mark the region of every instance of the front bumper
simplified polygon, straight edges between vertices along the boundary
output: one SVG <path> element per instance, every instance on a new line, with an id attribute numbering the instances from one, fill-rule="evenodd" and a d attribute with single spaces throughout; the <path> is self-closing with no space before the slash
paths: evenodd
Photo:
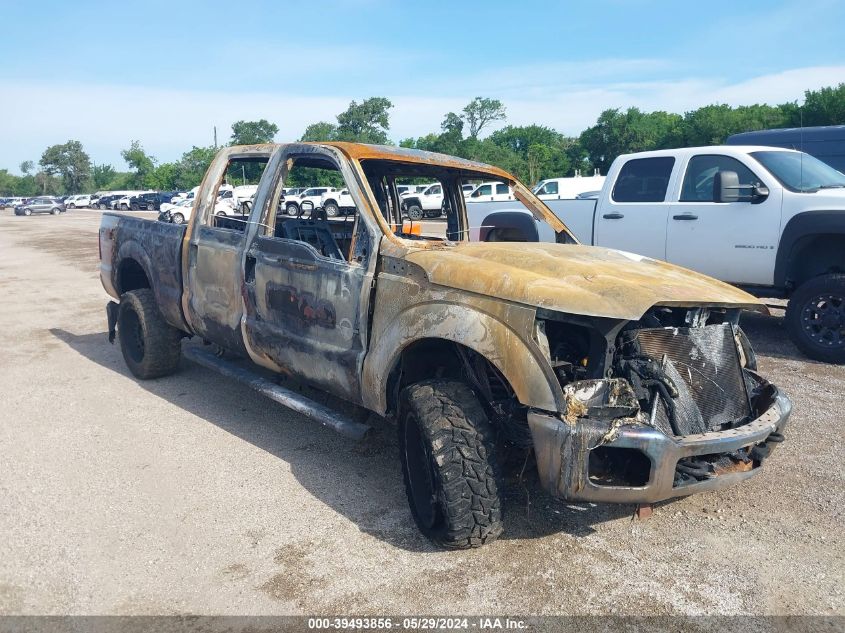
<path id="1" fill-rule="evenodd" d="M 676 484 L 676 468 L 680 459 L 698 456 L 727 455 L 744 448 L 760 446 L 767 455 L 783 438 L 778 436 L 787 423 L 792 407 L 791 401 L 769 384 L 768 405 L 754 420 L 738 428 L 674 438 L 644 423 L 619 426 L 614 431 L 609 423 L 580 418 L 571 423 L 547 413 L 529 412 L 528 421 L 534 444 L 540 480 L 544 488 L 556 496 L 567 500 L 624 503 L 651 503 L 675 497 L 724 488 L 735 484 L 756 474 L 763 461 L 755 459 L 744 472 L 729 472 L 691 483 Z M 645 485 L 603 485 L 590 477 L 590 452 L 601 446 L 639 451 L 651 462 Z M 612 439 L 603 442 L 610 432 Z"/>

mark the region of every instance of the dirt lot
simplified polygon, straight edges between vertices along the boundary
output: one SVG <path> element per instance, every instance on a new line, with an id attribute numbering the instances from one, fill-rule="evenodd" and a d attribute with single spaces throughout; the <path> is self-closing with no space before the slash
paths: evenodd
<path id="1" fill-rule="evenodd" d="M 97 211 L 72 211 L 59 217 L 16 217 L 0 211 L 0 330 L 3 334 L 0 382 L 3 386 L 0 433 L 0 613 L 424 614 L 705 614 L 845 614 L 843 442 L 845 395 L 845 369 L 806 361 L 786 338 L 780 316 L 746 318 L 745 326 L 759 353 L 761 369 L 795 401 L 787 440 L 759 476 L 736 488 L 661 504 L 649 521 L 632 521 L 632 506 L 567 505 L 542 494 L 533 475 L 521 483 L 511 476 L 506 488 L 506 535 L 493 545 L 469 552 L 437 552 L 416 532 L 403 494 L 394 430 L 385 424 L 358 446 L 186 360 L 174 377 L 140 384 L 128 374 L 118 348 L 107 343 L 103 293 L 97 272 Z"/>

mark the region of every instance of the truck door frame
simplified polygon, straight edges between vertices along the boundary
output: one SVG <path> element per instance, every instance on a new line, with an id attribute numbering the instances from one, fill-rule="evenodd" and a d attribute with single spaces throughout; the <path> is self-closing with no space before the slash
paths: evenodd
<path id="1" fill-rule="evenodd" d="M 370 308 L 380 244 L 381 233 L 357 173 L 340 150 L 329 146 L 293 143 L 283 146 L 271 159 L 258 190 L 247 232 L 241 265 L 243 276 L 242 295 L 244 308 L 241 329 L 246 350 L 254 362 L 275 371 L 294 375 L 352 402 L 362 403 L 361 378 L 364 358 L 369 346 Z M 357 209 L 357 217 L 352 226 L 352 243 L 347 260 L 326 258 L 307 243 L 275 236 L 276 218 L 283 188 L 295 158 L 309 155 L 327 158 L 338 167 Z M 282 304 L 285 300 L 297 304 L 286 309 Z"/>
<path id="2" fill-rule="evenodd" d="M 194 210 L 182 244 L 183 287 L 182 306 L 186 320 L 195 334 L 235 352 L 245 353 L 240 324 L 243 311 L 243 301 L 240 295 L 243 279 L 242 255 L 246 241 L 247 232 L 209 225 L 209 220 L 213 217 L 218 192 L 231 160 L 272 158 L 279 146 L 270 144 L 226 148 L 220 151 L 210 165 L 194 198 Z"/>

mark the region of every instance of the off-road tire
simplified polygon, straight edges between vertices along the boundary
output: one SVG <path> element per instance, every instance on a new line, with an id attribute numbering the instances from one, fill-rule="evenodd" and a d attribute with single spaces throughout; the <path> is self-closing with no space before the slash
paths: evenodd
<path id="1" fill-rule="evenodd" d="M 413 220 L 419 220 L 423 219 L 424 213 L 422 209 L 419 205 L 413 204 L 408 207 L 407 213 L 409 218 Z"/>
<path id="2" fill-rule="evenodd" d="M 467 385 L 456 381 L 430 380 L 414 384 L 403 390 L 399 423 L 399 439 L 400 455 L 406 492 L 413 517 L 420 531 L 438 546 L 460 549 L 479 547 L 496 539 L 502 533 L 502 514 L 498 488 L 499 470 L 493 429 L 477 398 Z"/>
<path id="3" fill-rule="evenodd" d="M 790 298 L 786 309 L 785 324 L 791 338 L 798 348 L 809 357 L 826 363 L 845 364 L 845 274 L 834 273 L 812 278 L 800 285 Z M 820 309 L 822 305 L 828 306 Z"/>
<path id="4" fill-rule="evenodd" d="M 127 292 L 122 295 L 119 307 L 117 328 L 124 359 L 132 374 L 141 379 L 151 379 L 170 375 L 177 370 L 181 356 L 181 332 L 166 322 L 158 307 L 152 289 L 144 288 Z"/>

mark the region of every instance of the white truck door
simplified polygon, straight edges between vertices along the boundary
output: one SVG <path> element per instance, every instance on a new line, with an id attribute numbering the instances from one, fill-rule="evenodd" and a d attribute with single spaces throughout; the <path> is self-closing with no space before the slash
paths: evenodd
<path id="1" fill-rule="evenodd" d="M 668 221 L 666 255 L 666 260 L 727 282 L 752 285 L 772 285 L 781 221 L 782 189 L 777 182 L 758 166 L 745 163 L 738 158 L 717 154 L 701 154 L 691 156 L 686 166 L 678 198 L 672 205 Z M 714 177 L 720 171 L 732 171 L 738 173 L 740 185 L 749 185 L 740 190 L 743 201 L 724 203 L 715 202 Z M 759 183 L 769 187 L 769 196 L 752 201 L 750 185 Z"/>
<path id="2" fill-rule="evenodd" d="M 666 222 L 670 206 L 666 196 L 672 180 L 675 158 L 666 156 L 630 159 L 622 165 L 609 191 L 603 195 L 595 215 L 594 234 L 594 244 L 626 251 L 658 259 L 665 259 Z"/>

